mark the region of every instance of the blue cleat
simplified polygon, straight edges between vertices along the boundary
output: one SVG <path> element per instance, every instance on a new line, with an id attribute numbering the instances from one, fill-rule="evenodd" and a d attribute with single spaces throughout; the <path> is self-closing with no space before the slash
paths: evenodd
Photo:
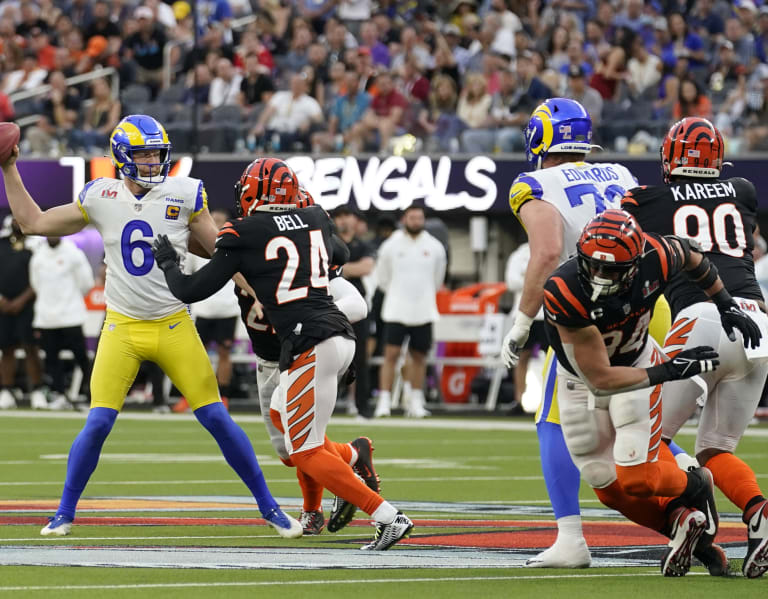
<path id="1" fill-rule="evenodd" d="M 278 506 L 263 515 L 267 523 L 271 525 L 278 533 L 282 538 L 300 538 L 303 534 L 303 529 L 300 522 L 283 512 Z"/>
<path id="2" fill-rule="evenodd" d="M 41 530 L 40 534 L 43 536 L 65 536 L 70 534 L 73 522 L 73 518 L 63 515 L 59 515 L 49 518 L 49 523 Z"/>

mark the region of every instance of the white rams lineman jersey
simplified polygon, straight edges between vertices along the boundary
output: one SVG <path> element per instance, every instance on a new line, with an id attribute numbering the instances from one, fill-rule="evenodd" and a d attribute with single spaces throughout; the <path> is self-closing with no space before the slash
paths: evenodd
<path id="1" fill-rule="evenodd" d="M 107 270 L 105 288 L 106 308 L 134 319 L 145 320 L 159 319 L 184 309 L 185 305 L 172 295 L 166 283 L 163 272 L 157 267 L 150 246 L 158 234 L 166 234 L 181 258 L 186 256 L 190 222 L 207 206 L 207 197 L 201 180 L 187 177 L 168 177 L 164 182 L 148 190 L 144 196 L 137 198 L 120 179 L 100 178 L 88 183 L 78 196 L 77 203 L 85 219 L 99 231 L 104 241 Z"/>
<path id="2" fill-rule="evenodd" d="M 596 215 L 609 208 L 620 208 L 620 202 L 626 190 L 637 186 L 637 180 L 626 167 L 615 163 L 598 163 L 572 162 L 521 174 L 515 180 L 510 190 L 509 203 L 518 219 L 521 206 L 530 200 L 536 199 L 545 201 L 553 205 L 560 212 L 563 223 L 563 248 L 560 259 L 561 264 L 576 253 L 576 244 L 585 225 Z"/>

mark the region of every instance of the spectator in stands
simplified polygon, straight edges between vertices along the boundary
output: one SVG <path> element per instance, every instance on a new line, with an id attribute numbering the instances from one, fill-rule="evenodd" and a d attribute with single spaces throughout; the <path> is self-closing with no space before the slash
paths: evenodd
<path id="1" fill-rule="evenodd" d="M 433 67 L 433 58 L 428 46 L 422 40 L 412 26 L 406 26 L 401 30 L 400 38 L 399 51 L 393 54 L 391 64 L 394 70 L 398 69 L 404 64 L 406 57 L 410 55 L 415 57 L 424 68 L 429 69 Z"/>
<path id="2" fill-rule="evenodd" d="M 388 69 L 390 65 L 390 61 L 389 48 L 385 44 L 381 42 L 379 32 L 376 24 L 372 21 L 367 21 L 361 25 L 360 34 L 361 45 L 365 47 L 369 48 L 373 64 L 384 68 Z"/>
<path id="3" fill-rule="evenodd" d="M 296 7 L 300 16 L 311 23 L 315 33 L 320 34 L 324 29 L 325 24 L 329 16 L 333 14 L 338 0 L 295 0 Z"/>
<path id="4" fill-rule="evenodd" d="M 116 38 L 120 39 L 120 31 L 118 27 L 110 18 L 110 10 L 109 3 L 105 0 L 98 0 L 92 4 L 92 19 L 90 24 L 84 31 L 84 35 L 86 42 L 95 36 L 102 36 L 111 42 Z"/>
<path id="5" fill-rule="evenodd" d="M 566 51 L 568 62 L 560 67 L 560 71 L 563 75 L 567 75 L 571 67 L 575 65 L 582 69 L 586 76 L 590 77 L 594 69 L 588 60 L 587 60 L 583 50 L 584 44 L 583 36 L 577 32 L 574 32 L 570 35 Z"/>
<path id="6" fill-rule="evenodd" d="M 396 90 L 391 72 L 384 71 L 378 75 L 375 81 L 377 92 L 372 101 L 371 106 L 361 121 L 352 128 L 349 134 L 350 151 L 357 152 L 363 150 L 373 137 L 378 137 L 378 151 L 383 152 L 387 151 L 391 136 L 402 134 L 402 123 L 405 111 L 408 107 L 408 101 Z"/>
<path id="7" fill-rule="evenodd" d="M 207 110 L 212 78 L 210 68 L 205 64 L 199 64 L 194 67 L 194 71 L 187 73 L 184 92 L 182 96 L 182 106 L 176 108 L 177 113 L 188 113 L 188 106 L 195 103 Z"/>
<path id="8" fill-rule="evenodd" d="M 624 79 L 627 68 L 627 64 L 631 56 L 631 50 L 636 34 L 630 29 L 625 27 L 618 30 L 616 35 L 614 44 L 608 54 L 598 64 L 590 81 L 590 86 L 597 90 L 606 101 L 616 99 L 620 93 L 620 82 Z"/>
<path id="9" fill-rule="evenodd" d="M 421 104 L 426 104 L 429 96 L 430 88 L 430 81 L 424 76 L 422 66 L 415 55 L 407 55 L 400 70 L 400 75 L 401 81 L 400 88 L 404 96 L 409 102 Z"/>
<path id="10" fill-rule="evenodd" d="M 231 353 L 234 342 L 237 323 L 240 314 L 240 309 L 235 291 L 235 283 L 230 281 L 213 295 L 191 306 L 192 314 L 195 318 L 195 323 L 202 342 L 207 347 L 214 344 L 217 356 L 216 375 L 220 395 L 224 398 L 228 398 L 230 394 L 230 386 L 232 378 L 232 369 Z M 188 253 L 185 265 L 185 272 L 192 273 L 203 267 L 208 261 Z M 218 229 L 222 228 L 230 217 L 229 212 L 219 209 L 215 209 L 210 212 Z M 174 405 L 174 411 L 185 411 L 188 406 L 184 405 L 184 410 L 179 410 Z"/>
<path id="11" fill-rule="evenodd" d="M 40 8 L 36 2 L 29 1 L 25 1 L 20 4 L 21 21 L 16 27 L 16 31 L 17 35 L 27 38 L 31 35 L 33 29 L 39 29 L 46 32 L 48 28 L 48 24 L 40 15 Z"/>
<path id="12" fill-rule="evenodd" d="M 302 26 L 298 28 L 294 32 L 289 52 L 279 61 L 281 65 L 281 70 L 287 73 L 295 73 L 300 71 L 302 67 L 308 63 L 308 51 L 309 47 L 312 42 L 312 35 L 309 27 L 302 24 Z"/>
<path id="13" fill-rule="evenodd" d="M 42 85 L 48 73 L 45 69 L 38 67 L 37 57 L 34 51 L 27 51 L 24 55 L 20 68 L 7 73 L 3 79 L 3 92 L 10 95 L 18 91 L 30 90 Z"/>
<path id="14" fill-rule="evenodd" d="M 458 94 L 455 80 L 447 75 L 438 74 L 432 79 L 429 106 L 421 110 L 418 122 L 420 126 L 428 136 L 427 143 L 427 151 L 434 152 L 446 152 L 457 153 L 459 149 L 459 138 L 465 127 L 464 122 L 456 115 L 456 109 Z"/>
<path id="15" fill-rule="evenodd" d="M 459 96 L 457 110 L 457 114 L 462 121 L 466 124 L 469 129 L 475 129 L 482 128 L 486 124 L 489 112 L 492 102 L 492 97 L 487 91 L 487 81 L 484 75 L 477 73 L 472 73 L 467 76 L 465 85 Z"/>
<path id="16" fill-rule="evenodd" d="M 430 412 L 425 408 L 424 387 L 426 368 L 426 358 L 432 346 L 432 326 L 438 315 L 436 301 L 436 293 L 443 283 L 446 267 L 446 255 L 442 243 L 424 230 L 425 220 L 424 208 L 413 203 L 403 214 L 403 230 L 396 231 L 380 247 L 376 272 L 379 286 L 384 293 L 382 312 L 385 345 L 384 362 L 380 370 L 379 387 L 375 417 L 388 416 L 391 410 L 391 392 L 395 368 L 405 338 L 409 336 L 409 354 L 412 360 L 409 375 L 412 391 L 410 397 L 405 397 L 406 415 L 419 418 L 429 416 Z M 413 293 L 414 288 L 421 291 L 417 294 Z"/>
<path id="17" fill-rule="evenodd" d="M 744 126 L 744 134 L 747 144 L 747 149 L 751 151 L 768 151 L 768 65 L 760 64 L 756 70 L 750 86 L 751 90 L 747 92 L 742 106 L 746 116 L 741 118 Z"/>
<path id="18" fill-rule="evenodd" d="M 69 15 L 75 27 L 84 31 L 89 25 L 92 18 L 92 9 L 90 0 L 70 0 L 70 1 L 64 12 Z"/>
<path id="19" fill-rule="evenodd" d="M 69 15 L 63 13 L 56 19 L 52 39 L 52 43 L 57 47 L 63 46 L 70 32 L 74 30 L 74 25 Z"/>
<path id="20" fill-rule="evenodd" d="M 356 52 L 352 62 L 353 66 L 357 73 L 360 80 L 361 89 L 370 91 L 379 72 L 373 62 L 371 57 L 370 50 L 366 47 L 359 47 Z"/>
<path id="21" fill-rule="evenodd" d="M 248 139 L 249 148 L 265 147 L 268 142 L 272 152 L 300 150 L 306 151 L 310 149 L 310 135 L 312 125 L 321 121 L 323 117 L 322 110 L 317 101 L 307 94 L 306 76 L 295 73 L 290 79 L 290 91 L 279 91 L 274 94 L 266 107 L 260 115 L 256 124 L 249 134 Z"/>
<path id="22" fill-rule="evenodd" d="M 0 409 L 16 408 L 16 400 L 11 392 L 16 376 L 16 349 L 23 349 L 26 356 L 25 362 L 28 388 L 31 392 L 30 397 L 31 407 L 35 409 L 47 409 L 47 400 L 42 392 L 41 369 L 39 351 L 34 339 L 32 324 L 34 313 L 34 292 L 29 283 L 29 264 L 32 254 L 25 246 L 25 238 L 15 220 L 10 215 L 5 217 L 0 234 L 0 351 L 3 355 L 0 359 Z"/>
<path id="23" fill-rule="evenodd" d="M 714 91 L 718 91 L 722 90 L 729 91 L 735 86 L 743 82 L 747 71 L 746 66 L 740 63 L 734 51 L 733 44 L 728 40 L 723 39 L 718 44 L 717 54 L 714 58 L 714 63 L 715 67 L 710 78 L 710 88 Z"/>
<path id="24" fill-rule="evenodd" d="M 46 242 L 37 247 L 30 261 L 30 284 L 35 293 L 33 325 L 38 331 L 40 345 L 45 353 L 45 374 L 50 380 L 50 389 L 53 393 L 48 408 L 53 409 L 71 409 L 70 398 L 66 396 L 65 379 L 65 368 L 58 354 L 63 350 L 70 350 L 83 376 L 81 387 L 89 397 L 91 363 L 87 353 L 83 329 L 86 318 L 86 307 L 83 298 L 94 285 L 93 272 L 85 254 L 71 242 L 55 237 L 48 237 Z"/>
<path id="25" fill-rule="evenodd" d="M 345 93 L 337 97 L 333 104 L 330 112 L 327 131 L 316 132 L 312 137 L 312 145 L 315 151 L 332 151 L 339 152 L 352 141 L 350 134 L 352 130 L 363 118 L 371 104 L 371 96 L 359 87 L 359 77 L 355 71 L 346 71 L 344 78 Z"/>
<path id="26" fill-rule="evenodd" d="M 226 105 L 237 105 L 243 77 L 234 68 L 231 61 L 227 58 L 219 58 L 216 64 L 216 76 L 211 82 L 208 103 L 212 109 Z"/>
<path id="27" fill-rule="evenodd" d="M 55 48 L 50 42 L 50 38 L 49 31 L 36 27 L 30 31 L 29 38 L 29 48 L 36 53 L 37 61 L 38 66 L 47 71 L 52 71 L 55 67 Z"/>
<path id="28" fill-rule="evenodd" d="M 83 149 L 89 153 L 103 152 L 103 148 L 107 146 L 110 134 L 119 121 L 121 114 L 121 102 L 113 97 L 108 81 L 100 78 L 92 81 L 90 86 L 92 98 L 90 103 L 85 110 L 81 126 L 70 131 L 69 144 L 72 149 Z"/>
<path id="29" fill-rule="evenodd" d="M 481 127 L 464 131 L 461 138 L 463 146 L 465 152 L 478 154 L 492 152 L 498 149 L 503 152 L 521 151 L 523 147 L 523 127 L 527 122 L 538 101 L 528 96 L 523 86 L 518 84 L 517 75 L 510 70 L 500 71 L 499 90 L 493 97 L 487 117 Z"/>
<path id="30" fill-rule="evenodd" d="M 671 40 L 671 49 L 676 57 L 686 57 L 689 61 L 689 67 L 694 70 L 698 69 L 705 66 L 707 58 L 702 39 L 695 33 L 689 31 L 688 26 L 682 14 L 678 13 L 673 13 L 668 16 L 668 23 Z"/>
<path id="31" fill-rule="evenodd" d="M 330 81 L 330 77 L 328 65 L 328 57 L 326 47 L 319 43 L 312 43 L 308 49 L 307 56 L 308 61 L 305 68 L 309 67 L 312 71 L 312 77 L 308 77 L 308 91 L 309 95 L 315 98 L 322 107 L 326 107 L 326 103 L 329 99 L 325 94 L 326 86 Z"/>
<path id="32" fill-rule="evenodd" d="M 576 66 L 571 66 L 568 75 L 566 93 L 566 97 L 576 100 L 585 108 L 591 117 L 594 127 L 600 123 L 602 115 L 603 100 L 599 92 L 587 84 L 586 75 L 580 67 Z"/>
<path id="33" fill-rule="evenodd" d="M 663 66 L 661 59 L 657 56 L 650 53 L 647 49 L 642 39 L 638 36 L 633 41 L 630 53 L 631 57 L 627 64 L 627 69 L 626 82 L 633 97 L 642 96 L 646 94 L 656 94 L 656 87 L 661 78 Z"/>
<path id="34" fill-rule="evenodd" d="M 753 34 L 746 30 L 741 21 L 737 18 L 728 18 L 725 23 L 725 38 L 732 43 L 739 62 L 749 69 L 751 69 L 753 61 L 756 55 L 756 46 Z"/>
<path id="35" fill-rule="evenodd" d="M 559 72 L 569 61 L 567 50 L 568 42 L 568 32 L 563 26 L 558 26 L 553 29 L 547 45 L 547 67 Z"/>
<path id="36" fill-rule="evenodd" d="M 346 37 L 347 33 L 346 27 L 334 19 L 329 20 L 326 28 L 327 32 L 325 38 L 325 43 L 328 53 L 329 64 L 338 61 L 343 61 L 345 52 L 348 46 Z"/>
<path id="37" fill-rule="evenodd" d="M 51 88 L 45 95 L 42 101 L 42 112 L 36 124 L 28 129 L 25 133 L 25 139 L 29 142 L 31 154 L 47 156 L 50 154 L 57 155 L 59 144 L 67 139 L 68 135 L 77 122 L 81 104 L 80 96 L 76 86 L 68 87 L 64 74 L 60 71 L 54 71 L 50 74 L 48 82 Z"/>
<path id="38" fill-rule="evenodd" d="M 714 0 L 697 0 L 694 5 L 691 11 L 687 16 L 686 19 L 691 29 L 701 37 L 713 37 L 724 33 L 724 23 L 722 17 L 714 9 Z"/>
<path id="39" fill-rule="evenodd" d="M 147 85 L 154 91 L 158 89 L 162 81 L 163 51 L 167 38 L 161 26 L 156 23 L 154 15 L 151 9 L 145 6 L 139 6 L 135 11 L 134 15 L 138 22 L 138 31 L 125 38 L 122 48 L 124 59 L 136 63 L 135 82 Z M 205 4 L 201 2 L 197 4 Z"/>
<path id="40" fill-rule="evenodd" d="M 461 45 L 461 32 L 458 26 L 449 23 L 442 28 L 442 36 L 436 36 L 436 40 L 438 46 L 436 54 L 436 64 L 439 60 L 446 64 L 451 64 L 451 62 L 441 56 L 442 52 L 449 51 L 453 59 L 452 64 L 455 64 L 459 73 L 463 74 L 466 70 L 472 56 L 468 49 Z M 458 81 L 458 73 L 454 78 Z M 441 46 L 441 42 L 444 42 L 445 46 Z"/>
<path id="41" fill-rule="evenodd" d="M 47 32 L 52 35 L 57 20 L 62 13 L 61 7 L 57 5 L 61 4 L 52 0 L 39 0 L 38 2 L 40 18 L 47 24 Z"/>
<path id="42" fill-rule="evenodd" d="M 673 120 L 676 121 L 689 116 L 697 116 L 712 119 L 712 107 L 711 102 L 708 97 L 704 94 L 694 79 L 686 79 L 681 82 L 679 90 L 678 100 L 673 109 Z"/>
<path id="43" fill-rule="evenodd" d="M 350 256 L 342 271 L 344 277 L 357 289 L 361 296 L 366 297 L 366 291 L 362 279 L 371 273 L 375 266 L 375 249 L 369 244 L 358 237 L 356 229 L 360 219 L 357 213 L 345 204 L 333 210 L 333 216 L 338 235 L 346 244 L 350 251 Z M 367 419 L 372 415 L 369 406 L 369 401 L 371 392 L 368 367 L 367 352 L 368 339 L 370 331 L 370 321 L 365 318 L 352 325 L 356 336 L 356 347 L 353 362 L 356 371 L 355 392 L 355 401 L 356 413 Z"/>
<path id="44" fill-rule="evenodd" d="M 240 86 L 240 104 L 247 113 L 255 107 L 254 106 L 268 103 L 276 89 L 268 70 L 261 64 L 257 54 L 249 54 L 245 60 L 245 75 L 242 80 Z"/>

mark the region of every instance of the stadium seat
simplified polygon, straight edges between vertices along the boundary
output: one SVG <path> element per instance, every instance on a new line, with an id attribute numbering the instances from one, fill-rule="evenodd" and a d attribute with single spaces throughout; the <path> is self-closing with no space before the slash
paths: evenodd
<path id="1" fill-rule="evenodd" d="M 121 91 L 120 98 L 125 110 L 129 113 L 135 113 L 133 106 L 140 103 L 147 103 L 150 99 L 150 89 L 142 85 L 131 84 Z"/>

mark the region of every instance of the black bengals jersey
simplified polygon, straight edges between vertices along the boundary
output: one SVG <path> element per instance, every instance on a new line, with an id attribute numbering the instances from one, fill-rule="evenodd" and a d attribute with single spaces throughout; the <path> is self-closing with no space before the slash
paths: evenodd
<path id="1" fill-rule="evenodd" d="M 259 319 L 253 309 L 255 301 L 253 297 L 236 286 L 235 291 L 240 308 L 242 320 L 246 327 L 251 343 L 253 353 L 260 359 L 273 362 L 279 362 L 281 350 L 281 341 L 266 315 Z M 340 266 L 332 265 L 329 270 L 329 281 L 341 275 L 342 270 Z"/>
<path id="2" fill-rule="evenodd" d="M 655 303 L 671 280 L 683 267 L 683 257 L 669 241 L 660 235 L 645 233 L 645 249 L 631 287 L 622 293 L 591 300 L 591 290 L 586 290 L 579 275 L 577 257 L 571 258 L 556 269 L 544 285 L 544 303 L 547 334 L 559 362 L 572 374 L 576 374 L 563 349 L 555 323 L 568 328 L 584 328 L 595 325 L 602 335 L 612 366 L 629 366 L 635 363 L 647 343 L 649 325 Z"/>
<path id="3" fill-rule="evenodd" d="M 643 186 L 628 191 L 622 201 L 622 208 L 634 215 L 644 231 L 692 239 L 718 269 L 720 277 L 731 296 L 763 300 L 754 272 L 753 252 L 757 205 L 756 192 L 752 183 L 742 178 L 725 179 L 699 179 L 659 186 Z M 702 290 L 690 282 L 683 274 L 678 274 L 671 282 L 665 294 L 671 306 L 673 317 L 683 308 L 708 299 Z"/>

